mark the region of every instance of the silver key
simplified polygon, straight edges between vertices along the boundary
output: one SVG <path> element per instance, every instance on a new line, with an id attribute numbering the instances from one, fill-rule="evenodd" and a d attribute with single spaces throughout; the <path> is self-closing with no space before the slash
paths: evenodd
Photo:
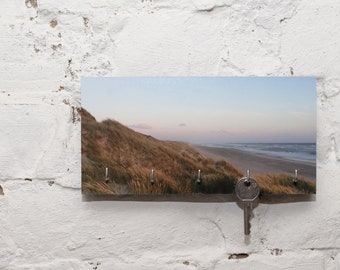
<path id="1" fill-rule="evenodd" d="M 244 234 L 249 236 L 250 232 L 250 219 L 253 203 L 258 197 L 260 192 L 260 189 L 255 179 L 248 177 L 244 177 L 239 180 L 236 185 L 235 190 L 237 197 L 243 202 L 244 214 Z"/>

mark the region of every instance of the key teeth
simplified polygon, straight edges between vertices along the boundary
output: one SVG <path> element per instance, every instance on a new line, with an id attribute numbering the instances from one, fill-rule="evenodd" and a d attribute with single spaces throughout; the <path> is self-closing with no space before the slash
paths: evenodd
<path id="1" fill-rule="evenodd" d="M 249 231 L 245 231 L 245 235 L 250 235 L 251 227 L 251 225 L 249 221 L 248 230 Z"/>

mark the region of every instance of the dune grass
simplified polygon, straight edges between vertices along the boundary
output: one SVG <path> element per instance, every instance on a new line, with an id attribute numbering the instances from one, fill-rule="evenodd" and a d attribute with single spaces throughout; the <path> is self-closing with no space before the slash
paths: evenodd
<path id="1" fill-rule="evenodd" d="M 210 194 L 233 193 L 235 184 L 242 175 L 240 171 L 231 164 L 223 160 L 217 161 L 206 157 L 185 143 L 168 141 L 160 141 L 150 136 L 139 133 L 132 130 L 116 121 L 109 119 L 99 123 L 86 110 L 82 109 L 82 190 L 84 194 L 119 194 L 123 192 L 131 194 L 188 194 L 199 193 Z M 284 174 L 262 174 L 264 175 L 254 175 L 264 193 L 275 194 L 315 193 L 315 183 L 307 179 L 299 179 L 297 185 L 292 185 L 292 176 Z M 201 184 L 196 183 L 198 169 L 202 172 Z M 152 168 L 155 172 L 155 182 L 151 185 L 150 176 Z M 105 184 L 105 168 L 109 168 L 109 182 Z"/>
<path id="2" fill-rule="evenodd" d="M 268 174 L 256 174 L 253 176 L 257 181 L 260 187 L 262 192 L 268 194 L 302 194 L 300 193 L 307 194 L 312 194 L 316 192 L 316 182 L 303 177 L 298 177 L 296 184 L 293 183 L 293 179 L 292 175 L 284 173 L 270 173 Z"/>

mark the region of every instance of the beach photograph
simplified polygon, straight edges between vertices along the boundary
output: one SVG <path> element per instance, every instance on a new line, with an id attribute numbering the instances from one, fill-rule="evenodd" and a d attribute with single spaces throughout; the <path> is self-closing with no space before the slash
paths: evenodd
<path id="1" fill-rule="evenodd" d="M 81 125 L 82 193 L 89 195 L 157 195 L 230 194 L 234 192 L 236 182 L 248 174 L 258 182 L 262 194 L 316 194 L 316 80 L 311 77 L 126 77 L 90 78 L 81 79 Z"/>

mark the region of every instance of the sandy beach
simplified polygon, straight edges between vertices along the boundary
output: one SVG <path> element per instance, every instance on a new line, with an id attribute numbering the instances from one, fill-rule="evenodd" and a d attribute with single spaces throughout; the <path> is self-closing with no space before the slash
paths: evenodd
<path id="1" fill-rule="evenodd" d="M 316 180 L 316 164 L 311 162 L 306 162 L 284 159 L 263 155 L 252 153 L 234 149 L 219 148 L 202 146 L 194 145 L 190 145 L 205 156 L 214 159 L 215 161 L 220 160 L 225 160 L 233 165 L 245 174 L 248 168 L 252 174 L 261 173 L 277 172 L 281 172 L 290 173 L 294 176 L 294 170 L 297 169 L 298 171 L 298 175 L 309 178 L 311 180 Z"/>

